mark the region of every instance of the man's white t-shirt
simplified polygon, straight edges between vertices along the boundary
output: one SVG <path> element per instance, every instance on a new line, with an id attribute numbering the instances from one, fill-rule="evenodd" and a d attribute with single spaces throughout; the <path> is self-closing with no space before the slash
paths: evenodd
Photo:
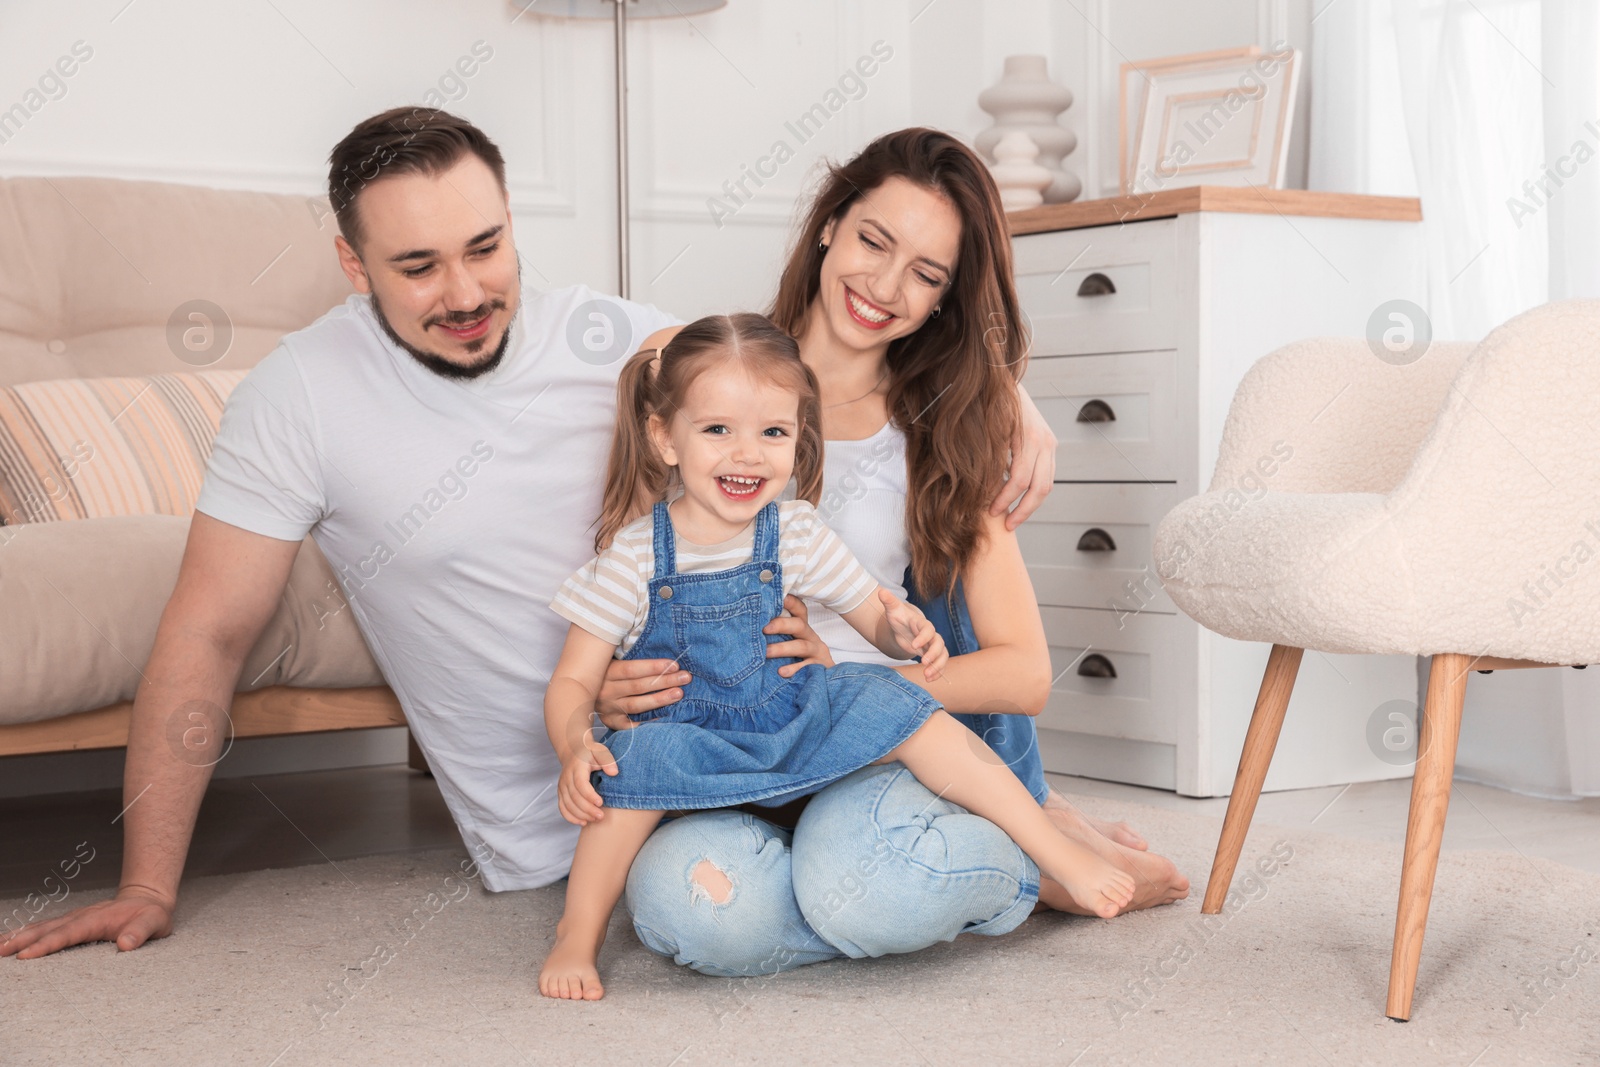
<path id="1" fill-rule="evenodd" d="M 542 724 L 544 690 L 568 628 L 549 606 L 562 581 L 593 556 L 591 524 L 598 513 L 615 411 L 615 380 L 623 362 L 650 333 L 683 320 L 579 286 L 544 292 L 525 288 L 502 365 L 475 380 L 457 381 L 438 376 L 388 340 L 365 296 L 356 296 L 283 341 L 236 387 L 223 415 L 196 510 L 232 525 L 276 539 L 299 541 L 310 532 L 333 567 L 373 655 L 397 695 L 463 837 L 480 861 L 486 887 L 498 891 L 544 886 L 567 874 L 578 830 L 559 815 L 554 790 L 560 768 Z"/>

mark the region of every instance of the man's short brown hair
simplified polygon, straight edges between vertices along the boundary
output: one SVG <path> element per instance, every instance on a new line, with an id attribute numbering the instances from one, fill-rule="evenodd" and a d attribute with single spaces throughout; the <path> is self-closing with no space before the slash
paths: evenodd
<path id="1" fill-rule="evenodd" d="M 363 120 L 333 148 L 329 158 L 329 198 L 343 236 L 358 250 L 362 235 L 356 208 L 359 191 L 381 177 L 408 174 L 437 175 L 449 169 L 470 152 L 490 167 L 502 191 L 506 190 L 504 161 L 498 146 L 470 122 L 436 108 L 398 107 Z"/>

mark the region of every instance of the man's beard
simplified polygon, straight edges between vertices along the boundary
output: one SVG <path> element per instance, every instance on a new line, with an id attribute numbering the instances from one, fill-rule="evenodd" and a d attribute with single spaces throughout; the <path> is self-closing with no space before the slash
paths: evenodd
<path id="1" fill-rule="evenodd" d="M 447 359 L 439 354 L 418 348 L 405 341 L 393 328 L 383 311 L 377 294 L 374 290 L 370 295 L 372 309 L 379 324 L 391 341 L 409 354 L 425 368 L 442 377 L 457 380 L 471 380 L 491 372 L 501 363 L 508 347 L 516 313 L 512 314 L 495 349 L 485 358 L 473 364 L 461 364 Z M 494 300 L 471 312 L 448 316 L 442 321 L 471 322 L 481 318 L 484 314 L 506 309 L 504 300 Z"/>

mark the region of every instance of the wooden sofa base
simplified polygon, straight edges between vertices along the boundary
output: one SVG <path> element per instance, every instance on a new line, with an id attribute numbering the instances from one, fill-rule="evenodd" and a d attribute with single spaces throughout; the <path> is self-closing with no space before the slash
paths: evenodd
<path id="1" fill-rule="evenodd" d="M 259 737 L 407 725 L 404 714 L 392 691 L 386 686 L 339 689 L 321 689 L 275 686 L 235 695 L 230 712 L 235 737 Z M 122 702 L 111 706 L 42 721 L 0 726 L 0 756 L 117 748 L 126 746 L 132 702 Z"/>

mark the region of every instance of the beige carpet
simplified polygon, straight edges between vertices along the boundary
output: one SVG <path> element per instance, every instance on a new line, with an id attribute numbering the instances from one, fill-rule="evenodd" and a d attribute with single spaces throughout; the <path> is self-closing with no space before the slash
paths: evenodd
<path id="1" fill-rule="evenodd" d="M 1600 878 L 1548 862 L 1488 851 L 1446 854 L 1441 866 L 1412 1023 L 1401 1025 L 1382 1017 L 1399 861 L 1399 847 L 1301 831 L 1255 829 L 1241 865 L 1292 851 L 1228 916 L 1202 919 L 1197 904 L 1219 825 L 1215 819 L 1122 804 L 1117 808 L 1192 875 L 1197 893 L 1186 903 L 1108 922 L 1040 914 L 1005 939 L 969 937 L 910 956 L 820 964 L 771 978 L 707 979 L 647 953 L 619 921 L 603 966 L 610 995 L 600 1004 L 543 1001 L 534 979 L 560 907 L 562 887 L 495 896 L 451 878 L 464 854 L 437 852 L 197 880 L 187 886 L 177 936 L 127 955 L 97 944 L 38 961 L 0 960 L 0 1064 L 241 1065 L 355 1063 L 536 1065 L 574 1063 L 660 1067 L 731 1063 L 952 1065 L 1051 1064 L 1584 1064 L 1600 1063 Z M 1105 801 L 1082 800 L 1091 812 L 1110 814 Z"/>

